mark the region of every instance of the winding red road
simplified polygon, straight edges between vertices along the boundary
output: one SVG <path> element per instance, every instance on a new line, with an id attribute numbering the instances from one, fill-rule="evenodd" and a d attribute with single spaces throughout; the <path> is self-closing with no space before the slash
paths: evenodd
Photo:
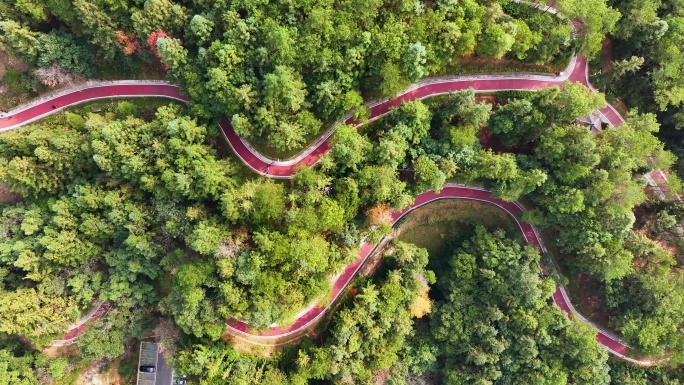
<path id="1" fill-rule="evenodd" d="M 372 105 L 370 119 L 378 118 L 404 102 L 471 88 L 479 92 L 487 92 L 507 90 L 536 90 L 561 84 L 565 81 L 579 82 L 591 88 L 587 76 L 587 61 L 581 56 L 573 59 L 567 73 L 560 76 L 517 76 L 485 75 L 472 77 L 432 79 L 419 83 L 407 92 L 393 99 Z M 69 106 L 93 100 L 107 98 L 148 97 L 165 97 L 185 102 L 189 99 L 180 93 L 178 87 L 164 82 L 113 82 L 68 91 L 12 111 L 0 119 L 0 132 L 8 131 L 34 121 Z M 294 161 L 273 161 L 255 152 L 234 132 L 227 118 L 222 118 L 220 126 L 230 145 L 245 164 L 262 175 L 277 178 L 291 178 L 300 168 L 314 165 L 330 148 L 327 140 L 307 150 Z M 493 198 L 489 192 L 477 188 L 458 186 L 447 186 L 439 193 L 429 191 L 419 195 L 411 206 L 392 215 L 395 222 L 409 211 L 438 199 L 472 199 L 491 203 L 504 210 L 516 220 L 527 241 L 541 247 L 541 242 L 532 226 L 517 219 L 523 209 L 515 203 Z M 295 322 L 288 326 L 276 326 L 260 331 L 253 330 L 242 321 L 230 321 L 226 324 L 236 332 L 255 337 L 271 338 L 290 335 L 301 330 L 317 320 L 326 311 L 327 307 L 311 307 L 301 312 Z M 358 258 L 333 280 L 332 297 L 334 301 L 351 281 L 375 246 L 370 244 L 362 244 Z M 625 357 L 627 346 L 608 333 L 598 331 L 597 338 L 598 342 L 613 353 L 625 359 L 639 363 L 651 363 Z M 554 302 L 571 317 L 574 309 L 561 288 L 553 294 Z M 611 105 L 599 110 L 611 125 L 616 126 L 624 121 Z M 74 329 L 64 337 L 72 337 L 80 332 Z M 345 123 L 358 125 L 359 123 L 350 118 Z"/>
<path id="2" fill-rule="evenodd" d="M 564 81 L 577 82 L 589 87 L 587 61 L 582 57 L 577 57 L 569 69 L 571 74 L 543 80 L 512 76 L 505 78 L 485 78 L 473 79 L 466 77 L 462 79 L 438 79 L 434 82 L 420 85 L 409 91 L 393 99 L 384 101 L 371 107 L 370 121 L 388 113 L 391 108 L 400 106 L 402 102 L 415 100 L 472 88 L 477 92 L 490 92 L 508 90 L 518 90 L 531 91 L 549 87 L 562 85 Z M 297 162 L 275 162 L 257 154 L 238 136 L 231 127 L 228 119 L 224 117 L 220 124 L 221 129 L 235 152 L 249 167 L 263 175 L 278 178 L 292 178 L 300 168 L 314 165 L 330 148 L 327 140 L 310 150 L 304 152 L 303 157 L 298 157 Z M 616 126 L 624 121 L 614 108 L 609 105 L 599 110 L 612 126 Z M 343 123 L 357 125 L 364 124 L 348 117 Z"/>
<path id="3" fill-rule="evenodd" d="M 487 191 L 481 188 L 455 185 L 446 185 L 440 192 L 428 191 L 420 194 L 410 206 L 400 211 L 392 212 L 393 224 L 413 210 L 438 200 L 445 199 L 462 199 L 475 200 L 492 204 L 503 210 L 516 221 L 526 241 L 542 249 L 542 243 L 533 226 L 518 219 L 525 208 L 514 202 L 508 202 L 494 197 Z M 241 321 L 230 321 L 226 324 L 234 330 L 252 337 L 259 336 L 267 338 L 283 337 L 297 332 L 317 321 L 327 311 L 327 306 L 316 306 L 301 314 L 294 323 L 287 326 L 276 326 L 260 331 L 252 330 L 249 325 Z M 332 287 L 332 297 L 330 304 L 335 301 L 354 277 L 362 265 L 375 248 L 375 244 L 362 243 L 358 258 L 352 263 L 346 266 L 341 275 L 337 277 Z M 628 347 L 612 335 L 599 331 L 596 336 L 599 343 L 614 354 L 624 357 Z M 574 308 L 563 293 L 561 288 L 557 288 L 553 295 L 553 299 L 557 306 L 572 318 Z"/>

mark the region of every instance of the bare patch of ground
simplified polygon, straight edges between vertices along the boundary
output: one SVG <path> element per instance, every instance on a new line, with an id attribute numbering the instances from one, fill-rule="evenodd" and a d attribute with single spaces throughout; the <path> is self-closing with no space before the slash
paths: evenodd
<path id="1" fill-rule="evenodd" d="M 298 344 L 307 335 L 315 339 L 318 335 L 318 326 L 323 322 L 327 322 L 328 315 L 332 312 L 327 312 L 324 316 L 306 328 L 290 335 L 282 337 L 258 338 L 242 334 L 227 327 L 221 339 L 223 341 L 242 353 L 263 357 L 271 357 L 276 353 L 280 352 L 283 347 Z"/>
<path id="2" fill-rule="evenodd" d="M 12 59 L 4 50 L 0 50 L 0 78 L 4 77 L 5 74 L 8 69 L 14 69 L 20 72 L 24 72 L 27 70 L 27 66 L 23 62 L 16 60 Z"/>
<path id="3" fill-rule="evenodd" d="M 624 117 L 629 116 L 628 111 L 629 113 L 629 109 L 625 102 L 621 99 L 616 97 L 617 98 L 613 98 L 609 101 L 612 106 L 618 111 L 620 115 Z"/>
<path id="4" fill-rule="evenodd" d="M 404 218 L 402 223 L 394 229 L 392 234 L 384 238 L 380 244 L 367 259 L 359 271 L 359 276 L 367 276 L 372 275 L 382 266 L 383 256 L 391 252 L 388 248 L 394 238 L 407 242 L 416 244 L 427 249 L 431 256 L 439 256 L 440 252 L 445 240 L 471 224 L 477 223 L 487 226 L 497 226 L 502 227 L 512 236 L 516 235 L 517 228 L 512 219 L 503 211 L 490 204 L 476 201 L 449 199 L 434 202 L 413 211 Z"/>
<path id="5" fill-rule="evenodd" d="M 585 317 L 594 323 L 609 330 L 616 330 L 609 323 L 610 314 L 603 303 L 602 298 L 598 295 L 601 283 L 595 278 L 587 274 L 573 274 L 565 268 L 562 262 L 565 258 L 571 258 L 573 257 L 562 252 L 555 246 L 553 242 L 547 242 L 546 246 L 550 257 L 559 274 L 567 278 L 566 286 L 568 295 L 578 311 Z M 542 238 L 550 240 L 558 235 L 549 228 L 541 230 Z"/>
<path id="6" fill-rule="evenodd" d="M 7 110 L 37 97 L 55 92 L 59 90 L 71 87 L 75 85 L 81 84 L 87 80 L 83 77 L 77 76 L 73 76 L 66 74 L 67 81 L 54 87 L 46 87 L 39 91 L 37 95 L 21 94 L 14 94 L 8 90 L 6 86 L 0 82 L 0 109 Z M 4 79 L 6 72 L 11 69 L 21 73 L 26 73 L 29 69 L 27 65 L 21 61 L 13 58 L 4 51 L 0 50 L 0 80 Z M 44 77 L 43 80 L 48 79 Z"/>
<path id="7" fill-rule="evenodd" d="M 653 225 L 657 220 L 657 212 L 649 207 L 652 201 L 648 201 L 634 208 L 634 214 L 636 218 L 633 228 L 636 232 L 642 234 L 657 244 L 658 247 L 666 252 L 676 260 L 679 267 L 684 266 L 684 243 L 680 237 L 676 227 L 662 232 L 658 234 L 653 231 Z M 642 259 L 634 260 L 634 266 L 640 269 L 646 268 L 650 261 Z M 651 189 L 647 189 L 645 193 L 654 201 L 660 200 Z"/>
<path id="8" fill-rule="evenodd" d="M 70 344 L 72 345 L 56 346 L 49 346 L 42 349 L 40 352 L 50 358 L 54 358 L 60 356 L 76 356 L 78 353 L 78 348 L 76 344 Z"/>
<path id="9" fill-rule="evenodd" d="M 580 300 L 575 302 L 581 314 L 602 326 L 607 327 L 612 330 L 610 326 L 610 314 L 602 298 L 596 295 L 601 284 L 597 279 L 585 273 L 581 273 L 571 280 L 571 296 Z"/>
<path id="10" fill-rule="evenodd" d="M 361 276 L 368 276 L 372 275 L 382 266 L 383 256 L 392 252 L 388 248 L 391 242 L 394 237 L 394 232 L 393 234 L 382 239 L 379 245 L 375 249 L 368 257 L 364 263 L 359 270 L 358 275 Z"/>
<path id="11" fill-rule="evenodd" d="M 499 98 L 494 95 L 489 94 L 476 94 L 475 99 L 476 103 L 485 103 L 490 104 L 493 106 L 493 110 L 495 110 L 494 106 L 496 106 L 500 104 L 505 103 L 506 100 Z"/>
<path id="12" fill-rule="evenodd" d="M 4 183 L 0 182 L 0 202 L 16 203 L 22 200 L 22 196 L 19 194 L 10 190 Z"/>
<path id="13" fill-rule="evenodd" d="M 609 37 L 605 37 L 602 43 L 602 48 L 600 52 L 601 66 L 604 74 L 608 74 L 612 70 L 614 58 L 613 53 L 612 41 Z M 628 116 L 628 111 L 629 109 L 625 103 L 618 97 L 610 98 L 609 103 L 623 116 Z"/>
<path id="14" fill-rule="evenodd" d="M 108 381 L 108 377 L 104 371 L 109 362 L 108 360 L 104 359 L 102 360 L 94 361 L 89 364 L 80 374 L 76 382 L 77 385 L 110 385 Z"/>
<path id="15" fill-rule="evenodd" d="M 20 103 L 22 100 L 9 92 L 6 86 L 2 82 L 2 81 L 8 69 L 13 69 L 19 72 L 25 72 L 27 69 L 26 65 L 22 62 L 11 58 L 4 50 L 0 50 L 0 109 L 7 109 L 11 106 Z"/>
<path id="16" fill-rule="evenodd" d="M 612 41 L 609 37 L 605 37 L 602 43 L 602 47 L 600 55 L 601 59 L 602 68 L 605 73 L 611 70 L 613 66 L 613 54 Z"/>
<path id="17" fill-rule="evenodd" d="M 99 375 L 103 385 L 120 385 L 129 383 L 126 378 L 122 378 L 119 374 L 119 366 L 121 365 L 122 359 L 118 358 L 108 364 Z"/>
<path id="18" fill-rule="evenodd" d="M 281 350 L 281 347 L 277 341 L 277 339 L 263 341 L 244 336 L 244 337 L 234 332 L 228 328 L 221 338 L 222 341 L 228 344 L 241 353 L 256 356 L 269 358 Z M 296 340 L 291 342 L 293 344 L 298 343 L 301 336 Z M 290 344 L 290 341 L 286 341 L 284 346 Z"/>
<path id="19" fill-rule="evenodd" d="M 511 218 L 505 212 L 490 204 L 482 202 L 467 200 L 441 200 L 411 212 L 404 221 L 395 231 L 393 235 L 403 241 L 414 243 L 427 249 L 432 255 L 438 252 L 443 240 L 463 229 L 458 223 L 465 225 L 480 224 L 487 226 L 496 226 L 504 228 L 510 236 L 519 236 L 519 230 Z"/>
<path id="20" fill-rule="evenodd" d="M 387 376 L 389 375 L 390 371 L 389 369 L 385 369 L 379 371 L 374 374 L 374 384 L 377 385 L 383 385 L 385 384 L 387 380 Z"/>

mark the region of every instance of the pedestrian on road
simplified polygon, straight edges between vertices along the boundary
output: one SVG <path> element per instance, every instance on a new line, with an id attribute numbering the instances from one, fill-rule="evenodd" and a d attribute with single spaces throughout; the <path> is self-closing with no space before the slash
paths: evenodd
<path id="1" fill-rule="evenodd" d="M 52 107 L 52 109 L 56 109 L 56 106 L 54 104 L 50 107 Z"/>

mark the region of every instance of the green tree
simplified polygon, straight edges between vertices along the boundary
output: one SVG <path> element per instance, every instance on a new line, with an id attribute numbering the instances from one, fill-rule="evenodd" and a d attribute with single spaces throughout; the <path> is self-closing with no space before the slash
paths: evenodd
<path id="1" fill-rule="evenodd" d="M 407 68 L 408 78 L 412 83 L 428 75 L 428 73 L 425 68 L 427 51 L 425 47 L 420 42 L 416 42 L 409 45 L 409 46 L 404 56 L 405 66 Z"/>
<path id="2" fill-rule="evenodd" d="M 88 322 L 82 335 L 77 340 L 80 356 L 87 360 L 95 360 L 104 358 L 112 360 L 125 353 L 125 341 L 131 338 L 139 339 L 150 332 L 152 327 L 150 323 L 150 311 L 142 305 L 146 302 L 129 298 L 121 298 L 107 314 L 97 319 Z"/>
<path id="3" fill-rule="evenodd" d="M 92 51 L 92 47 L 78 40 L 72 35 L 62 32 L 53 32 L 41 35 L 38 40 L 38 57 L 37 64 L 41 67 L 48 67 L 55 64 L 72 73 L 88 76 L 92 75 L 92 62 L 93 58 Z"/>
<path id="4" fill-rule="evenodd" d="M 406 156 L 409 149 L 408 143 L 404 137 L 395 130 L 392 130 L 384 134 L 383 134 L 373 152 L 375 161 L 381 164 L 396 168 L 405 161 Z"/>
<path id="5" fill-rule="evenodd" d="M 33 341 L 45 343 L 44 338 L 62 333 L 77 312 L 74 301 L 67 297 L 52 297 L 34 289 L 20 289 L 16 291 L 3 292 L 0 298 L 0 332 L 11 334 L 18 334 L 26 336 Z"/>
<path id="6" fill-rule="evenodd" d="M 416 191 L 432 190 L 436 192 L 440 191 L 446 179 L 445 175 L 438 167 L 435 163 L 425 156 L 420 156 L 413 164 L 417 183 L 416 186 Z"/>
<path id="7" fill-rule="evenodd" d="M 182 30 L 188 17 L 185 7 L 174 3 L 170 0 L 146 0 L 143 5 L 143 9 L 133 12 L 131 16 L 131 21 L 135 30 L 139 36 L 148 36 L 155 31 L 162 30 L 172 34 L 177 34 Z"/>
<path id="8" fill-rule="evenodd" d="M 0 22 L 0 30 L 2 34 L 0 42 L 6 47 L 9 48 L 15 52 L 26 56 L 27 61 L 32 62 L 37 55 L 38 51 L 39 42 L 38 38 L 42 35 L 37 32 L 33 32 L 28 28 L 12 20 L 8 20 Z"/>
<path id="9" fill-rule="evenodd" d="M 34 357 L 30 354 L 25 354 L 17 357 L 12 350 L 4 349 L 0 349 L 0 384 L 5 385 L 37 385 L 38 381 L 33 371 L 33 367 Z"/>
<path id="10" fill-rule="evenodd" d="M 355 126 L 349 125 L 341 125 L 336 128 L 331 140 L 332 147 L 331 152 L 337 166 L 340 171 L 349 170 L 357 170 L 364 160 L 369 151 L 371 150 L 372 146 L 368 139 L 360 134 L 357 130 Z"/>
<path id="11" fill-rule="evenodd" d="M 180 40 L 168 38 L 161 38 L 157 40 L 157 48 L 164 64 L 168 66 L 172 74 L 179 74 L 183 71 L 185 63 L 186 65 L 188 52 L 182 46 Z"/>
<path id="12" fill-rule="evenodd" d="M 538 277 L 539 269 L 536 264 L 539 259 L 538 251 L 530 246 L 523 248 L 500 233 L 489 233 L 482 227 L 477 227 L 473 236 L 462 244 L 450 260 L 447 269 L 437 277 L 438 285 L 446 297 L 436 305 L 436 310 L 430 321 L 430 330 L 444 362 L 440 366 L 440 372 L 447 381 L 462 382 L 488 382 L 518 380 L 528 383 L 544 383 L 559 382 L 608 384 L 607 352 L 596 343 L 593 328 L 576 321 L 570 322 L 565 314 L 546 301 L 554 289 L 554 282 Z M 545 340 L 544 344 L 539 340 L 542 335 Z"/>
<path id="13" fill-rule="evenodd" d="M 397 172 L 393 169 L 386 166 L 366 166 L 359 173 L 358 182 L 362 196 L 363 201 L 374 204 L 376 203 L 392 201 L 396 202 L 396 200 L 404 190 L 406 184 L 399 180 Z"/>
<path id="14" fill-rule="evenodd" d="M 492 115 L 487 125 L 488 129 L 499 137 L 505 145 L 513 145 L 517 143 L 521 140 L 530 141 L 539 135 L 538 128 L 544 123 L 545 119 L 544 115 L 533 106 L 532 102 L 526 99 L 513 99 L 497 109 Z"/>
<path id="15" fill-rule="evenodd" d="M 171 294 L 159 304 L 162 311 L 173 316 L 176 324 L 186 333 L 201 337 L 206 336 L 214 340 L 220 337 L 225 327 L 220 316 L 216 313 L 214 299 L 210 296 L 219 283 L 216 277 L 214 262 L 209 261 L 183 265 L 173 278 Z"/>
<path id="16" fill-rule="evenodd" d="M 92 43 L 100 48 L 104 57 L 108 59 L 112 59 L 119 48 L 116 38 L 114 22 L 109 15 L 96 4 L 83 0 L 73 0 L 73 8 L 72 10 L 77 17 L 78 21 L 82 28 L 79 32 L 87 35 Z"/>
<path id="17" fill-rule="evenodd" d="M 582 26 L 579 31 L 580 41 L 580 51 L 588 57 L 592 57 L 601 50 L 603 40 L 606 34 L 611 33 L 614 29 L 620 16 L 620 12 L 609 6 L 605 1 L 599 0 L 586 1 L 566 0 L 561 0 L 557 5 L 562 12 L 570 19 L 578 18 L 582 20 Z"/>
<path id="18" fill-rule="evenodd" d="M 90 155 L 87 146 L 87 134 L 73 130 L 68 130 L 61 134 L 57 134 L 64 129 L 58 126 L 43 126 L 44 122 L 20 131 L 14 131 L 0 137 L 0 163 L 5 166 L 0 168 L 0 178 L 14 190 L 29 195 L 47 192 L 55 192 L 64 187 L 66 182 L 77 175 L 87 175 L 91 170 L 92 165 L 87 159 Z"/>
<path id="19" fill-rule="evenodd" d="M 501 181 L 513 179 L 518 175 L 518 167 L 514 156 L 508 153 L 500 154 L 495 154 L 490 150 L 482 151 L 477 155 L 477 165 L 474 170 L 475 175 L 481 178 L 497 180 Z"/>
<path id="20" fill-rule="evenodd" d="M 389 61 L 387 61 L 380 70 L 380 76 L 381 80 L 379 88 L 379 91 L 382 96 L 391 97 L 395 96 L 405 89 L 410 84 L 409 80 L 404 77 L 398 65 Z"/>
<path id="21" fill-rule="evenodd" d="M 605 99 L 602 94 L 593 92 L 589 89 L 580 83 L 574 83 L 566 81 L 559 92 L 553 89 L 546 91 L 554 97 L 547 106 L 546 114 L 548 123 L 567 124 L 577 118 L 585 116 L 594 110 L 605 106 Z M 546 97 L 542 93 L 540 99 Z"/>
<path id="22" fill-rule="evenodd" d="M 476 48 L 476 52 L 479 56 L 499 59 L 512 48 L 515 41 L 515 27 L 511 28 L 506 24 L 502 25 L 496 24 L 490 24 L 483 32 Z"/>
<path id="23" fill-rule="evenodd" d="M 595 151 L 596 143 L 590 132 L 584 128 L 579 126 L 554 127 L 551 132 L 542 136 L 535 150 L 537 157 L 553 171 L 554 175 L 562 182 L 570 185 L 590 175 L 591 170 L 598 165 L 601 159 L 599 154 Z"/>
<path id="24" fill-rule="evenodd" d="M 190 21 L 188 28 L 193 37 L 194 37 L 199 45 L 203 45 L 208 42 L 211 37 L 212 32 L 214 27 L 213 21 L 208 19 L 201 15 L 194 15 Z"/>

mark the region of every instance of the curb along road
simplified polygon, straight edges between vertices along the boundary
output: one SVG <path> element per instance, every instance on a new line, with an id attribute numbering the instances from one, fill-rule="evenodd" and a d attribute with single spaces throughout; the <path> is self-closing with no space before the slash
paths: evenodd
<path id="1" fill-rule="evenodd" d="M 425 79 L 413 85 L 404 93 L 393 99 L 368 103 L 371 110 L 370 120 L 378 119 L 405 101 L 410 101 L 472 88 L 477 92 L 488 92 L 510 90 L 533 90 L 562 85 L 564 81 L 579 82 L 593 90 L 588 79 L 588 65 L 585 58 L 577 56 L 572 58 L 566 71 L 557 76 L 543 75 L 482 75 Z M 108 98 L 161 97 L 187 102 L 188 98 L 181 94 L 178 87 L 168 82 L 158 81 L 118 81 L 114 82 L 100 82 L 62 91 L 14 109 L 0 118 L 0 133 L 15 129 L 71 106 L 89 101 Z M 327 129 L 317 141 L 292 159 L 283 161 L 269 159 L 256 151 L 251 145 L 237 135 L 230 125 L 228 118 L 223 117 L 219 125 L 229 144 L 240 159 L 250 168 L 263 176 L 285 179 L 292 178 L 298 169 L 313 165 L 331 149 L 327 140 L 334 130 L 334 126 Z M 411 210 L 439 199 L 472 199 L 490 203 L 504 210 L 515 219 L 528 242 L 541 248 L 541 243 L 534 228 L 530 225 L 517 219 L 523 208 L 514 202 L 506 202 L 492 197 L 490 193 L 480 188 L 448 185 L 439 194 L 431 191 L 420 194 L 409 208 L 393 213 L 394 223 Z M 270 338 L 289 335 L 301 330 L 319 319 L 328 310 L 326 306 L 312 308 L 304 313 L 292 324 L 286 327 L 275 326 L 255 333 L 245 322 L 234 320 L 228 321 L 226 325 L 235 331 L 253 338 Z M 643 365 L 651 365 L 657 361 L 638 360 L 625 356 L 628 346 L 609 333 L 605 332 L 577 313 L 579 319 L 593 326 L 597 331 L 597 341 L 612 353 L 628 361 Z M 357 260 L 345 267 L 339 278 L 335 280 L 332 290 L 332 303 L 350 282 L 375 246 L 363 243 Z M 571 317 L 576 311 L 561 286 L 553 295 L 554 303 Z M 617 126 L 625 121 L 611 105 L 598 110 L 612 127 Z M 66 334 L 71 342 L 83 327 L 82 325 Z M 363 124 L 348 116 L 340 122 L 357 125 Z"/>
<path id="2" fill-rule="evenodd" d="M 517 202 L 507 202 L 493 197 L 489 191 L 473 186 L 467 186 L 448 184 L 439 192 L 429 191 L 420 194 L 410 206 L 401 211 L 392 212 L 393 225 L 410 212 L 437 200 L 450 199 L 458 199 L 475 200 L 491 204 L 503 210 L 514 219 L 521 231 L 526 241 L 542 249 L 542 243 L 535 228 L 531 225 L 518 219 L 524 210 Z M 228 326 L 235 331 L 251 338 L 260 337 L 265 338 L 284 337 L 295 333 L 311 325 L 324 315 L 327 307 L 318 306 L 313 308 L 297 319 L 293 324 L 284 327 L 274 326 L 258 332 L 252 331 L 248 324 L 241 321 L 233 320 L 227 322 Z M 652 364 L 652 361 L 639 361 L 626 356 L 628 346 L 610 333 L 602 331 L 577 312 L 565 293 L 565 288 L 558 287 L 552 296 L 555 304 L 570 317 L 576 316 L 582 321 L 588 323 L 597 330 L 597 339 L 599 343 L 612 353 L 619 357 L 635 363 L 647 365 Z M 337 299 L 354 277 L 360 267 L 374 250 L 375 245 L 363 243 L 359 251 L 359 257 L 352 263 L 346 266 L 343 272 L 332 287 L 332 295 L 331 304 Z"/>

